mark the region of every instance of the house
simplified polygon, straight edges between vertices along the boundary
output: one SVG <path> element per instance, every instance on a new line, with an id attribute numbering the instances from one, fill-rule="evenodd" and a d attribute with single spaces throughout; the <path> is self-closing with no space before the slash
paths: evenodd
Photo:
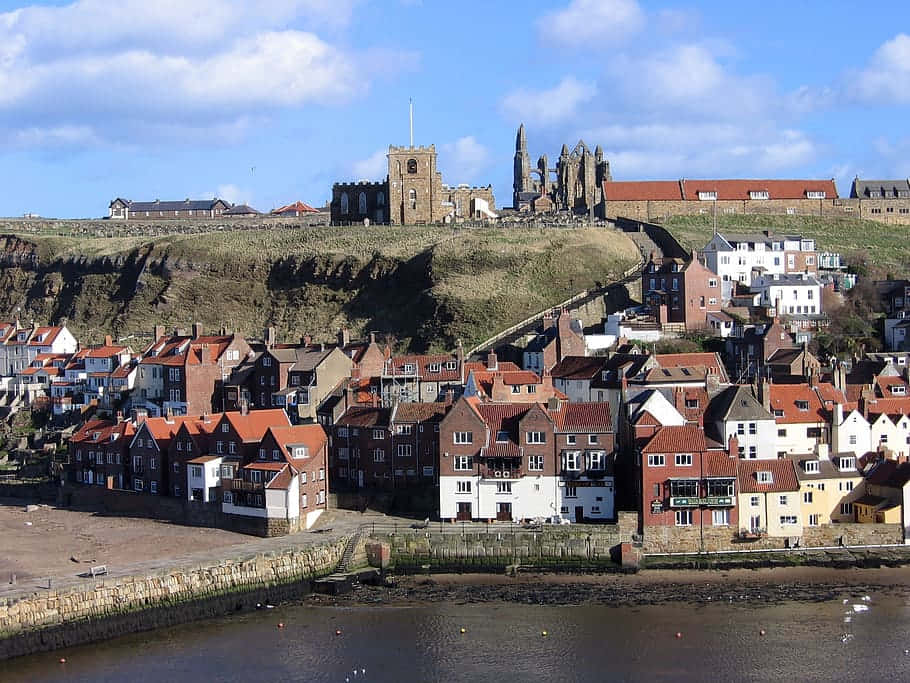
<path id="1" fill-rule="evenodd" d="M 737 481 L 735 449 L 731 452 L 721 444 L 706 438 L 703 429 L 693 425 L 660 426 L 638 451 L 642 529 L 646 542 L 652 536 L 666 544 L 676 542 L 689 547 L 700 547 L 700 531 L 705 528 L 720 528 L 722 539 L 729 533 L 730 539 L 739 523 L 736 499 Z M 699 531 L 694 537 L 690 533 L 692 529 Z"/>
<path id="2" fill-rule="evenodd" d="M 741 326 L 734 325 L 733 333 L 728 337 L 726 345 L 726 355 L 731 361 L 732 370 L 741 382 L 752 382 L 758 377 L 766 377 L 765 366 L 767 362 L 778 350 L 799 348 L 794 342 L 792 334 L 781 323 L 778 317 L 773 317 L 768 324 Z"/>
<path id="3" fill-rule="evenodd" d="M 910 539 L 910 464 L 905 459 L 899 460 L 883 457 L 877 459 L 864 473 L 863 495 L 852 502 L 857 522 L 864 523 L 901 523 L 904 542 L 906 545 Z"/>
<path id="4" fill-rule="evenodd" d="M 798 539 L 802 536 L 803 526 L 801 507 L 800 485 L 793 460 L 784 458 L 775 460 L 738 460 L 737 465 L 737 478 L 739 489 L 740 532 L 744 536 L 767 536 L 773 538 Z"/>
<path id="5" fill-rule="evenodd" d="M 565 356 L 549 372 L 554 387 L 566 396 L 570 402 L 588 402 L 595 400 L 592 396 L 592 386 L 599 385 L 608 362 L 608 358 L 600 356 L 593 357 L 579 356 Z M 606 389 L 599 387 L 602 392 Z"/>
<path id="6" fill-rule="evenodd" d="M 455 521 L 478 519 L 505 521 L 561 516 L 568 519 L 612 519 L 614 515 L 612 462 L 613 450 L 612 422 L 607 404 L 570 404 L 553 399 L 546 403 L 482 403 L 475 398 L 461 398 L 440 423 L 439 509 L 441 518 Z"/>
<path id="7" fill-rule="evenodd" d="M 821 363 L 815 356 L 808 351 L 807 347 L 804 343 L 801 347 L 776 349 L 764 362 L 764 375 L 776 383 L 798 383 L 810 381 L 813 376 L 817 377 L 821 369 Z"/>
<path id="8" fill-rule="evenodd" d="M 182 201 L 164 201 L 158 200 L 146 202 L 138 202 L 121 198 L 116 198 L 109 203 L 109 218 L 113 220 L 154 220 L 200 218 L 217 218 L 231 208 L 230 203 L 218 198 L 210 200 L 194 200 L 186 199 Z"/>
<path id="9" fill-rule="evenodd" d="M 737 285 L 744 287 L 753 286 L 756 275 L 769 276 L 796 273 L 817 273 L 817 254 L 815 240 L 799 236 L 780 236 L 767 231 L 754 234 L 744 234 L 716 233 L 701 252 L 707 268 L 718 275 L 721 281 L 721 298 L 723 302 L 729 301 L 736 292 Z"/>
<path id="10" fill-rule="evenodd" d="M 64 465 L 62 477 L 64 481 L 86 485 L 94 485 L 117 489 L 123 489 L 129 485 L 129 467 L 128 458 L 131 439 L 135 432 L 134 426 L 129 422 L 121 419 L 116 421 L 92 419 L 83 424 L 70 438 L 69 446 L 70 456 L 68 462 Z"/>
<path id="11" fill-rule="evenodd" d="M 755 305 L 769 309 L 769 316 L 786 315 L 818 314 L 823 312 L 821 298 L 822 284 L 815 276 L 807 273 L 763 274 L 753 279 L 750 290 L 755 297 Z"/>
<path id="12" fill-rule="evenodd" d="M 711 436 L 721 443 L 729 443 L 732 438 L 736 438 L 738 450 L 736 454 L 739 458 L 768 460 L 777 458 L 776 446 L 777 427 L 774 416 L 766 409 L 758 399 L 754 388 L 747 385 L 734 385 L 726 388 L 711 400 L 708 414 L 705 418 L 705 425 Z"/>
<path id="13" fill-rule="evenodd" d="M 801 511 L 803 527 L 815 527 L 834 523 L 854 521 L 854 513 L 853 502 L 862 495 L 862 477 L 856 466 L 856 456 L 852 453 L 834 454 L 829 457 L 826 449 L 821 449 L 819 454 L 793 455 L 786 456 L 794 463 L 800 487 Z"/>
<path id="14" fill-rule="evenodd" d="M 467 397 L 477 396 L 483 401 L 510 402 L 547 401 L 551 397 L 565 398 L 563 393 L 554 388 L 554 379 L 548 373 L 541 377 L 533 372 L 521 369 L 512 362 L 500 362 L 494 352 L 489 352 L 485 363 L 466 362 L 467 377 L 463 394 Z"/>
<path id="15" fill-rule="evenodd" d="M 0 323 L 0 376 L 13 377 L 30 366 L 39 354 L 73 354 L 77 350 L 78 342 L 64 324 L 56 326 L 39 326 L 33 323 L 30 327 L 22 327 L 16 323 Z"/>
<path id="16" fill-rule="evenodd" d="M 260 212 L 246 204 L 237 204 L 222 212 L 223 217 L 240 218 L 254 218 L 262 215 Z"/>
<path id="17" fill-rule="evenodd" d="M 459 343 L 455 354 L 413 354 L 394 356 L 389 351 L 383 366 L 380 377 L 380 394 L 382 405 L 390 406 L 397 402 L 436 402 L 444 400 L 447 393 L 451 392 L 455 396 L 462 395 L 467 374 L 462 347 Z"/>
<path id="18" fill-rule="evenodd" d="M 774 416 L 777 427 L 777 435 L 775 446 L 778 455 L 812 453 L 817 452 L 818 445 L 830 443 L 830 419 L 819 395 L 814 388 L 808 384 L 770 384 L 763 382 L 760 387 L 763 404 Z M 767 394 L 768 402 L 764 404 L 764 398 Z"/>
<path id="19" fill-rule="evenodd" d="M 542 376 L 545 371 L 549 371 L 566 356 L 582 356 L 586 355 L 583 330 L 580 320 L 572 319 L 568 313 L 562 312 L 555 316 L 551 313 L 544 315 L 541 329 L 526 346 L 523 353 L 523 369 L 532 371 Z"/>
<path id="20" fill-rule="evenodd" d="M 145 351 L 138 367 L 132 405 L 144 407 L 150 415 L 157 416 L 170 412 L 176 415 L 189 415 L 215 412 L 225 406 L 224 385 L 231 372 L 252 350 L 241 335 L 231 334 L 204 335 L 201 324 L 195 323 L 190 335 L 178 329 L 174 334 L 165 334 L 163 327 L 156 327 L 153 342 Z"/>
<path id="21" fill-rule="evenodd" d="M 222 511 L 228 515 L 266 521 L 265 535 L 270 536 L 310 528 L 327 507 L 328 476 L 327 459 L 327 438 L 322 428 L 318 424 L 269 426 L 262 438 L 254 456 L 246 454 L 228 479 L 222 469 Z"/>
<path id="22" fill-rule="evenodd" d="M 298 217 L 319 212 L 318 210 L 301 201 L 298 201 L 294 203 L 271 210 L 271 215 L 286 217 Z"/>
<path id="23" fill-rule="evenodd" d="M 695 252 L 688 260 L 659 258 L 652 252 L 642 272 L 642 299 L 650 308 L 662 329 L 692 330 L 703 329 L 708 326 L 708 314 L 721 312 L 722 300 L 718 275 L 700 263 Z"/>
<path id="24" fill-rule="evenodd" d="M 223 413 L 201 415 L 178 421 L 176 432 L 167 445 L 167 467 L 170 473 L 168 490 L 171 496 L 199 502 L 219 502 L 220 466 L 224 456 L 211 454 L 215 450 L 212 436 L 221 420 Z M 190 475 L 199 475 L 195 478 L 202 481 L 190 481 Z M 197 469 L 187 467 L 190 464 L 198 465 Z"/>

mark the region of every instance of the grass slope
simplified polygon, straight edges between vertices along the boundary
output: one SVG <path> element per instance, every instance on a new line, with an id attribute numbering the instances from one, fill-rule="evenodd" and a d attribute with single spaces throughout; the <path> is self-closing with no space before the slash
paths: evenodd
<path id="1" fill-rule="evenodd" d="M 797 234 L 815 239 L 819 250 L 838 252 L 849 262 L 861 254 L 873 269 L 881 275 L 906 272 L 910 263 L 910 227 L 882 224 L 877 222 L 853 218 L 835 218 L 804 216 L 771 216 L 734 214 L 717 216 L 718 232 L 750 232 L 769 229 L 778 234 Z M 685 247 L 700 249 L 709 241 L 713 232 L 713 217 L 708 215 L 670 217 L 664 224 Z"/>
<path id="2" fill-rule="evenodd" d="M 258 336 L 265 325 L 275 325 L 286 339 L 306 333 L 328 340 L 341 325 L 357 333 L 378 330 L 414 350 L 451 348 L 459 337 L 467 346 L 583 289 L 609 282 L 638 260 L 639 253 L 627 236 L 610 229 L 467 229 L 376 226 L 372 227 L 245 230 L 159 237 L 83 238 L 31 235 L 20 236 L 39 254 L 39 269 L 5 268 L 0 275 L 0 307 L 10 310 L 19 305 L 40 321 L 67 315 L 75 331 L 95 340 L 107 330 L 120 334 L 149 331 L 156 322 L 180 327 L 199 319 L 210 329 L 226 324 L 245 334 Z"/>

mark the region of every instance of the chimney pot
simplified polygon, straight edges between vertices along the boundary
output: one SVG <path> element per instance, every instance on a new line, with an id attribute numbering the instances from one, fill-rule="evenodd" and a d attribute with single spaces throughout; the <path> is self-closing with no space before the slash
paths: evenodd
<path id="1" fill-rule="evenodd" d="M 113 344 L 113 340 L 111 335 L 106 335 L 104 339 L 104 345 L 110 348 Z"/>

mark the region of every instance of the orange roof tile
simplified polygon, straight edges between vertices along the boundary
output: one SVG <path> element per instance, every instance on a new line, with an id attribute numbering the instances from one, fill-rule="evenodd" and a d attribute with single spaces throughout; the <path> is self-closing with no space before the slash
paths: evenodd
<path id="1" fill-rule="evenodd" d="M 707 445 L 703 429 L 692 425 L 683 426 L 663 426 L 653 435 L 641 452 L 645 453 L 698 453 L 707 451 Z"/>
<path id="2" fill-rule="evenodd" d="M 640 201 L 644 200 L 659 201 L 678 201 L 684 198 L 678 181 L 608 181 L 603 183 L 604 194 L 607 201 Z"/>
<path id="3" fill-rule="evenodd" d="M 102 347 L 91 348 L 87 350 L 85 357 L 94 358 L 108 358 L 114 356 L 119 355 L 128 350 L 127 347 L 121 346 L 100 346 Z"/>
<path id="4" fill-rule="evenodd" d="M 779 424 L 819 423 L 827 421 L 827 415 L 817 392 L 807 384 L 771 384 L 769 388 L 770 396 L 770 410 Z M 797 401 L 803 402 L 807 405 L 807 409 L 800 409 L 797 405 Z M 782 416 L 778 416 L 777 411 L 781 412 Z"/>
<path id="5" fill-rule="evenodd" d="M 716 192 L 718 200 L 749 200 L 751 191 L 767 191 L 770 199 L 807 199 L 807 192 L 825 192 L 825 199 L 833 199 L 839 197 L 833 180 L 786 180 L 734 179 L 696 180 L 686 179 L 682 182 L 684 189 L 684 200 L 699 201 L 698 192 Z"/>
<path id="6" fill-rule="evenodd" d="M 247 415 L 243 415 L 238 411 L 224 413 L 225 417 L 244 442 L 260 441 L 270 427 L 282 427 L 290 425 L 290 421 L 284 410 L 278 409 L 248 411 Z"/>
<path id="7" fill-rule="evenodd" d="M 287 445 L 302 445 L 306 447 L 309 457 L 313 457 L 321 451 L 327 443 L 327 437 L 321 425 L 317 424 L 304 424 L 295 426 L 279 427 L 270 427 L 269 431 L 287 459 L 293 461 L 302 459 L 295 458 L 287 449 Z"/>
<path id="8" fill-rule="evenodd" d="M 737 460 L 737 474 L 740 493 L 790 492 L 799 490 L 799 484 L 793 460 L 787 458 L 771 460 Z M 761 471 L 771 472 L 772 482 L 767 484 L 758 482 L 757 472 Z"/>

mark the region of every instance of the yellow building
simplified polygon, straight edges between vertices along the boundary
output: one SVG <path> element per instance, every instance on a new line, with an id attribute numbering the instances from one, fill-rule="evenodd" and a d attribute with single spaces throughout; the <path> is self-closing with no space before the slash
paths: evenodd
<path id="1" fill-rule="evenodd" d="M 787 457 L 794 462 L 799 483 L 800 512 L 804 527 L 822 526 L 836 522 L 853 522 L 855 518 L 854 502 L 863 494 L 862 477 L 857 468 L 854 453 L 844 454 L 829 458 L 822 448 L 821 455 L 792 455 Z"/>

